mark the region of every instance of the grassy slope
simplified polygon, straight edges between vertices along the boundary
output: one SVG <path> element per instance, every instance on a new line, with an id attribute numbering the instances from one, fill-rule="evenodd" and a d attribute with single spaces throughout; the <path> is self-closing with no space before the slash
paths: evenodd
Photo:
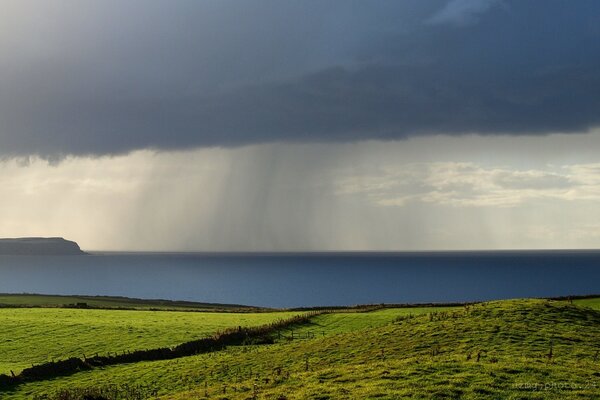
<path id="1" fill-rule="evenodd" d="M 368 312 L 339 312 L 331 314 L 324 314 L 312 318 L 310 324 L 292 329 L 296 338 L 302 338 L 309 334 L 313 337 L 342 333 L 361 330 L 383 326 L 392 322 L 399 317 L 420 315 L 429 313 L 433 311 L 444 311 L 460 308 L 440 307 L 416 307 L 412 308 L 391 308 Z M 287 330 L 282 334 L 287 337 L 291 336 L 291 330 Z"/>
<path id="2" fill-rule="evenodd" d="M 593 308 L 597 310 L 600 310 L 600 297 L 596 298 L 592 298 L 584 299 L 573 300 L 573 303 L 582 306 L 589 307 Z"/>
<path id="3" fill-rule="evenodd" d="M 566 303 L 541 300 L 520 300 L 487 303 L 444 313 L 417 316 L 379 327 L 254 348 L 233 348 L 226 351 L 174 360 L 142 363 L 112 367 L 45 382 L 26 384 L 6 395 L 7 399 L 32 398 L 36 393 L 53 392 L 61 388 L 96 385 L 137 383 L 156 390 L 165 399 L 182 399 L 203 398 L 206 389 L 211 398 L 251 399 L 255 390 L 260 399 L 282 399 L 457 398 L 572 399 L 600 397 L 600 360 L 596 359 L 600 345 L 600 312 Z M 546 390 L 534 391 L 519 385 L 540 385 Z"/>
<path id="4" fill-rule="evenodd" d="M 32 364 L 55 359 L 63 359 L 72 356 L 92 355 L 96 353 L 119 352 L 130 350 L 168 346 L 210 335 L 219 330 L 234 326 L 255 326 L 299 314 L 298 312 L 250 313 L 185 312 L 71 309 L 54 308 L 9 308 L 0 310 L 0 373 L 7 373 L 12 369 L 15 373 Z"/>

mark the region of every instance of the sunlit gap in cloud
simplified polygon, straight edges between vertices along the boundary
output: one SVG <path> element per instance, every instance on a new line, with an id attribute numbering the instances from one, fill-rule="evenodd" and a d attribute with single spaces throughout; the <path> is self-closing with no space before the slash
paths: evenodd
<path id="1" fill-rule="evenodd" d="M 481 249 L 518 248 L 592 248 L 600 243 L 600 213 L 596 207 L 600 197 L 600 162 L 593 150 L 600 145 L 599 133 L 556 135 L 541 137 L 432 136 L 399 141 L 377 141 L 340 144 L 267 144 L 233 148 L 207 148 L 176 152 L 138 151 L 119 156 L 69 157 L 53 163 L 39 158 L 3 160 L 0 178 L 0 236 L 62 236 L 76 238 L 84 249 L 108 250 L 255 251 Z"/>

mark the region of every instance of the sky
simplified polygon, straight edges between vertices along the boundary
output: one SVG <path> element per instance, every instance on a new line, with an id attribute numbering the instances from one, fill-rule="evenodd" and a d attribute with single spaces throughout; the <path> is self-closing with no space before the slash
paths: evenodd
<path id="1" fill-rule="evenodd" d="M 526 0 L 284 1 L 174 0 L 0 0 L 0 237 L 63 236 L 90 250 L 200 251 L 430 250 L 560 248 L 598 248 L 600 244 L 600 3 L 596 1 Z"/>

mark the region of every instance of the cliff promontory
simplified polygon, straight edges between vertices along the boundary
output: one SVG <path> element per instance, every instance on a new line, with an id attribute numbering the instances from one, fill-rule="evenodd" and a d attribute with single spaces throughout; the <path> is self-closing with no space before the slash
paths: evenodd
<path id="1" fill-rule="evenodd" d="M 0 239 L 0 255 L 83 255 L 87 253 L 82 251 L 77 243 L 73 241 L 66 240 L 62 238 L 39 238 L 20 238 Z"/>

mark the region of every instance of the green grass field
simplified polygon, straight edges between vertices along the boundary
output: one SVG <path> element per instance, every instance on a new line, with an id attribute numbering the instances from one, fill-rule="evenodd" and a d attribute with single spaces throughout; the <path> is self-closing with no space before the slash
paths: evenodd
<path id="1" fill-rule="evenodd" d="M 9 373 L 11 369 L 16 373 L 32 364 L 75 356 L 79 357 L 113 352 L 169 346 L 211 335 L 217 331 L 236 326 L 255 326 L 299 314 L 301 312 L 239 313 L 152 311 L 109 310 L 51 308 L 0 308 L 0 373 Z"/>
<path id="2" fill-rule="evenodd" d="M 57 399 L 56 394 L 63 390 L 81 388 L 102 388 L 140 390 L 145 397 L 167 399 L 229 399 L 374 399 L 429 398 L 470 399 L 591 399 L 600 397 L 600 311 L 566 302 L 542 300 L 509 300 L 443 310 L 389 309 L 364 313 L 335 313 L 315 317 L 311 324 L 295 329 L 296 337 L 303 330 L 317 329 L 326 332 L 311 339 L 280 341 L 272 345 L 231 347 L 223 351 L 165 361 L 145 362 L 107 367 L 41 382 L 23 384 L 1 395 L 8 400 L 43 398 Z"/>
<path id="3" fill-rule="evenodd" d="M 367 312 L 343 311 L 330 314 L 319 315 L 312 318 L 310 324 L 282 331 L 284 337 L 290 337 L 292 329 L 296 338 L 313 337 L 336 334 L 375 328 L 389 324 L 400 317 L 422 315 L 434 311 L 443 311 L 455 309 L 448 307 L 412 307 L 410 308 L 390 308 Z"/>
<path id="4" fill-rule="evenodd" d="M 587 299 L 581 299 L 573 300 L 573 304 L 576 304 L 580 306 L 590 307 L 596 309 L 596 310 L 600 310 L 600 298 L 589 298 Z"/>

